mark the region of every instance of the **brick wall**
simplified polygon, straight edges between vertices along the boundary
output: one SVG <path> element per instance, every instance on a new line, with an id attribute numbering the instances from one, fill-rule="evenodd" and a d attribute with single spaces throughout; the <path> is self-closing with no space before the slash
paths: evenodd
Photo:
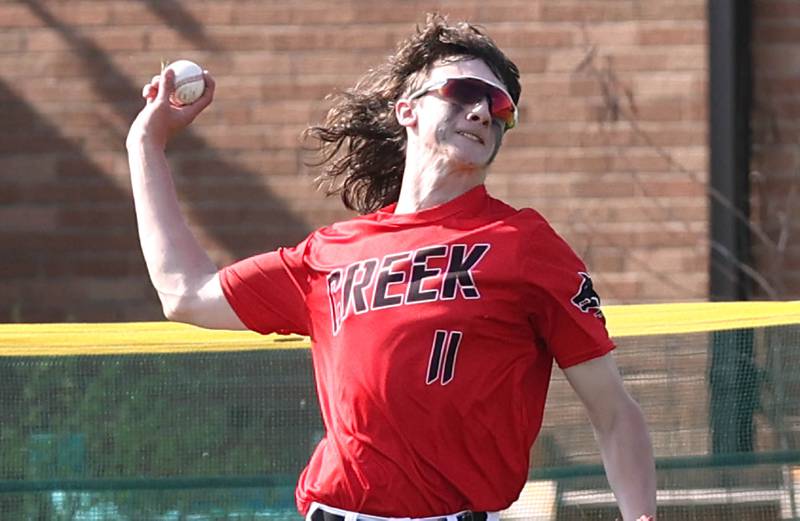
<path id="1" fill-rule="evenodd" d="M 127 127 L 141 105 L 140 88 L 158 69 L 161 59 L 193 58 L 214 73 L 219 86 L 214 104 L 171 148 L 170 155 L 181 200 L 194 230 L 219 264 L 299 240 L 313 228 L 348 216 L 336 199 L 325 200 L 314 188 L 299 146 L 299 131 L 324 114 L 324 94 L 348 86 L 369 66 L 377 63 L 433 8 L 483 24 L 522 69 L 521 125 L 510 134 L 487 183 L 491 192 L 517 206 L 533 206 L 546 215 L 588 263 L 606 303 L 704 299 L 707 294 L 706 111 L 706 14 L 703 0 L 652 1 L 620 0 L 444 0 L 440 2 L 136 1 L 33 1 L 0 3 L 0 239 L 4 246 L 0 255 L 0 321 L 91 321 L 159 319 L 160 309 L 139 252 L 124 149 Z M 787 149 L 786 163 L 793 166 L 800 156 Z M 782 92 L 792 88 L 788 77 Z"/>
<path id="2" fill-rule="evenodd" d="M 753 143 L 751 169 L 753 241 L 755 260 L 761 275 L 754 286 L 758 296 L 776 299 L 800 299 L 800 242 L 796 239 L 800 230 L 800 123 L 800 66 L 800 3 L 792 1 L 758 0 L 754 4 L 754 105 L 751 119 L 753 130 Z"/>

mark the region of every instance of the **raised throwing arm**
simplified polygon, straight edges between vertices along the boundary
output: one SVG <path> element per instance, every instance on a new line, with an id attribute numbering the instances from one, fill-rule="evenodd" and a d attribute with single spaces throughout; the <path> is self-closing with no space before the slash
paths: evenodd
<path id="1" fill-rule="evenodd" d="M 189 323 L 204 327 L 226 329 L 246 329 L 223 295 L 216 267 L 191 232 L 180 210 L 165 151 L 168 140 L 190 124 L 212 101 L 215 85 L 212 76 L 205 74 L 206 85 L 205 92 L 194 104 L 182 106 L 174 105 L 169 99 L 174 90 L 174 74 L 168 69 L 161 77 L 157 76 L 142 90 L 146 104 L 131 126 L 126 142 L 140 243 L 152 283 L 158 293 L 165 316 L 170 320 Z"/>

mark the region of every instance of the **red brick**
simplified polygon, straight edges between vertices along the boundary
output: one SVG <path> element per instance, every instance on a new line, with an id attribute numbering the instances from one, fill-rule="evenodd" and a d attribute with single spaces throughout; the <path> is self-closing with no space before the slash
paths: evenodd
<path id="1" fill-rule="evenodd" d="M 707 12 L 707 4 L 705 0 L 674 0 L 668 3 L 656 2 L 642 2 L 638 4 L 638 14 L 642 19 L 659 20 L 693 20 L 698 22 L 705 23 Z"/>
<path id="2" fill-rule="evenodd" d="M 595 67 L 599 70 L 611 70 L 616 72 L 629 71 L 662 71 L 668 68 L 669 53 L 661 48 L 649 49 L 635 46 L 631 46 L 628 50 L 618 49 L 602 57 L 602 60 L 596 60 Z"/>
<path id="3" fill-rule="evenodd" d="M 137 243 L 123 141 L 129 122 L 143 105 L 138 90 L 158 69 L 160 59 L 192 58 L 211 70 L 218 82 L 216 103 L 168 147 L 180 200 L 204 245 L 213 249 L 214 259 L 226 260 L 301 240 L 311 227 L 349 216 L 335 197 L 325 200 L 312 184 L 314 170 L 302 163 L 311 157 L 299 150 L 300 133 L 330 106 L 324 95 L 350 86 L 371 66 L 377 65 L 425 16 L 417 5 L 384 3 L 331 6 L 320 0 L 298 3 L 205 1 L 158 4 L 118 0 L 40 3 L 44 16 L 22 17 L 0 34 L 0 68 L 8 88 L 4 91 L 3 122 L 0 200 L 16 211 L 34 204 L 56 214 L 51 233 L 22 233 L 15 228 L 0 232 L 0 239 L 37 263 L 26 268 L 2 258 L 18 278 L 47 276 L 57 300 L 70 301 L 76 315 L 109 319 L 161 315 L 146 275 Z M 707 175 L 705 4 L 699 0 L 678 0 L 669 6 L 654 2 L 508 0 L 489 4 L 482 0 L 442 0 L 440 10 L 481 22 L 522 68 L 521 126 L 510 134 L 489 178 L 492 189 L 520 206 L 539 206 L 591 258 L 614 288 L 605 299 L 653 299 L 661 288 L 647 285 L 647 263 L 692 274 L 702 273 L 708 196 L 702 191 Z M 760 136 L 794 146 L 800 125 L 794 123 L 793 59 L 781 44 L 755 49 L 758 68 L 775 85 L 755 82 L 771 100 L 773 113 L 759 113 L 754 120 Z M 623 98 L 621 119 L 613 122 L 596 77 L 577 70 L 591 45 L 596 45 L 595 70 L 616 75 L 618 96 L 628 87 L 635 104 Z M 85 278 L 109 281 L 134 276 L 141 291 L 108 307 L 113 289 L 99 287 L 98 297 L 75 291 L 72 285 Z M 19 293 L 35 303 L 38 317 L 66 317 L 51 300 L 44 303 L 45 288 L 34 284 Z M 753 164 L 771 176 L 797 168 L 793 161 L 775 170 L 757 155 Z M 766 216 L 777 208 L 773 193 L 786 187 L 778 182 L 779 189 L 764 186 Z M 697 174 L 685 175 L 658 154 L 666 154 Z M 774 115 L 780 114 L 779 135 L 766 132 Z M 103 55 L 83 52 L 95 45 Z M 100 220 L 108 230 L 91 229 Z M 58 23 L 43 24 L 46 15 Z M 34 312 L 23 302 L 23 314 Z"/>
<path id="4" fill-rule="evenodd" d="M 584 147 L 634 147 L 632 146 L 650 148 L 680 146 L 690 146 L 705 142 L 706 136 L 706 130 L 701 124 L 678 122 L 673 124 L 667 123 L 643 123 L 635 126 L 626 121 L 615 124 L 586 124 L 579 127 L 572 125 L 568 128 L 550 129 L 519 130 L 522 136 L 532 136 L 523 142 L 530 145 L 548 145 L 552 146 L 567 145 L 576 145 Z M 653 148 L 652 153 L 658 152 Z"/>
<path id="5" fill-rule="evenodd" d="M 789 270 L 795 272 L 800 272 L 800 248 L 789 246 L 777 256 L 773 248 L 768 249 L 763 248 L 760 254 L 767 258 L 766 259 L 765 265 L 768 266 L 777 261 L 782 270 Z"/>
<path id="6" fill-rule="evenodd" d="M 676 151 L 670 154 L 662 155 L 651 149 L 635 150 L 623 152 L 617 155 L 611 164 L 611 169 L 617 171 L 650 172 L 694 171 L 694 167 L 698 166 L 705 167 L 706 163 L 704 159 L 701 165 L 698 165 L 693 162 L 687 165 L 688 159 L 685 161 L 679 161 L 676 157 Z"/>
<path id="7" fill-rule="evenodd" d="M 87 101 L 97 99 L 96 90 L 92 85 L 86 82 L 85 78 L 65 78 L 58 80 L 54 78 L 47 78 L 43 81 L 38 78 L 23 78 L 16 82 L 16 85 L 28 100 L 38 102 L 68 99 L 72 101 Z"/>
<path id="8" fill-rule="evenodd" d="M 99 2 L 88 0 L 82 0 L 76 1 L 72 0 L 68 2 L 39 2 L 41 10 L 45 12 L 44 16 L 54 19 L 60 24 L 64 26 L 87 26 L 104 25 L 110 23 L 110 6 L 111 2 Z"/>
<path id="9" fill-rule="evenodd" d="M 109 183 L 101 179 L 96 179 L 92 182 L 72 183 L 31 183 L 20 186 L 21 199 L 29 203 L 44 204 L 63 204 L 69 201 L 91 200 L 95 203 L 120 201 L 127 200 L 128 196 Z"/>
<path id="10" fill-rule="evenodd" d="M 127 0 L 125 1 L 117 0 L 112 2 L 107 2 L 109 4 L 109 24 L 114 26 L 131 25 L 141 25 L 145 26 L 152 25 L 163 25 L 164 21 L 150 4 L 134 0 Z"/>
<path id="11" fill-rule="evenodd" d="M 195 50 L 196 44 L 177 31 L 171 28 L 156 25 L 147 28 L 144 38 L 143 50 L 153 52 L 158 54 L 166 60 L 175 60 L 177 56 L 182 56 L 185 51 Z"/>
<path id="12" fill-rule="evenodd" d="M 652 270 L 663 273 L 682 273 L 689 272 L 702 273 L 707 266 L 708 256 L 705 249 L 695 249 L 695 251 L 683 249 L 671 248 L 660 248 L 648 250 L 632 250 L 627 260 L 631 265 L 625 269 L 635 269 L 639 266 L 644 266 Z"/>
<path id="13" fill-rule="evenodd" d="M 5 30 L 0 32 L 0 56 L 9 53 L 16 53 L 25 50 L 27 44 L 24 31 L 19 30 Z M 3 71 L 4 75 L 6 71 L 4 67 Z"/>
<path id="14" fill-rule="evenodd" d="M 189 20 L 193 20 L 194 24 L 201 28 L 199 32 L 203 33 L 202 28 L 221 24 L 231 24 L 234 20 L 234 15 L 240 6 L 233 2 L 221 2 L 213 0 L 195 1 L 189 2 L 181 2 L 179 7 L 166 15 L 173 25 L 176 21 Z"/>
<path id="15" fill-rule="evenodd" d="M 275 51 L 294 50 L 329 49 L 364 49 L 368 50 L 387 49 L 394 45 L 394 41 L 385 27 L 366 26 L 352 27 L 345 26 L 340 28 L 320 27 L 313 31 L 305 31 L 301 32 L 285 27 L 269 28 L 262 33 L 258 49 L 266 48 Z"/>
<path id="16" fill-rule="evenodd" d="M 654 99 L 637 101 L 635 117 L 636 121 L 648 121 L 652 122 L 659 121 L 694 121 L 702 120 L 705 109 L 704 103 L 699 100 L 692 100 L 684 98 L 670 98 L 668 99 Z"/>
<path id="17" fill-rule="evenodd" d="M 598 22 L 627 21 L 635 18 L 638 8 L 635 3 L 611 1 L 589 3 L 580 1 L 562 1 L 556 2 L 544 2 L 541 7 L 541 20 L 546 21 L 578 23 L 579 22 Z"/>
<path id="18" fill-rule="evenodd" d="M 252 122 L 262 124 L 306 124 L 310 122 L 312 106 L 306 101 L 291 102 L 276 100 L 278 101 L 267 102 L 261 103 L 254 107 L 252 114 Z"/>
<path id="19" fill-rule="evenodd" d="M 232 22 L 234 6 L 229 2 L 198 1 L 190 2 L 150 4 L 136 1 L 120 1 L 109 2 L 110 16 L 110 25 L 153 25 L 178 26 L 180 21 L 183 21 L 187 32 L 197 32 L 201 37 L 204 25 L 225 24 Z"/>
<path id="20" fill-rule="evenodd" d="M 26 131 L 15 135 L 4 135 L 0 141 L 0 153 L 5 154 L 12 153 L 16 153 L 23 150 L 27 153 L 54 153 L 72 149 L 73 145 L 50 134 L 33 131 L 29 133 Z"/>
<path id="21" fill-rule="evenodd" d="M 522 148 L 517 150 L 508 149 L 501 153 L 496 162 L 496 171 L 558 172 L 606 172 L 611 164 L 609 156 L 602 154 L 591 156 L 568 151 L 561 151 L 555 149 L 548 153 L 544 153 L 540 150 L 531 150 Z"/>
<path id="22" fill-rule="evenodd" d="M 604 54 L 608 54 L 612 55 L 618 52 L 629 50 L 632 46 L 636 46 L 639 35 L 638 23 L 622 22 L 620 23 L 612 23 L 590 24 L 581 27 L 579 40 L 587 50 L 593 47 Z"/>
<path id="23" fill-rule="evenodd" d="M 304 59 L 302 55 L 276 52 L 239 52 L 229 56 L 220 56 L 218 61 L 228 62 L 230 69 L 224 72 L 233 75 L 244 75 L 262 78 L 277 74 L 285 82 L 291 81 L 283 76 L 294 67 L 298 61 L 302 63 Z M 212 60 L 205 64 L 212 73 L 220 71 L 221 65 Z M 299 78 L 291 78 L 290 79 L 298 82 Z"/>
<path id="24" fill-rule="evenodd" d="M 246 204 L 263 202 L 264 196 L 264 188 L 262 184 L 245 183 L 235 184 L 215 182 L 204 179 L 193 179 L 187 181 L 179 187 L 179 196 L 182 201 L 204 200 L 212 197 L 217 200 L 226 201 L 231 201 L 235 204 L 247 205 Z"/>
<path id="25" fill-rule="evenodd" d="M 578 40 L 576 32 L 572 29 L 551 28 L 543 25 L 535 28 L 530 28 L 523 26 L 509 27 L 508 29 L 501 27 L 492 31 L 492 38 L 503 48 L 510 48 L 521 47 L 528 48 L 532 47 L 545 48 L 549 48 L 568 47 L 574 45 Z"/>
<path id="26" fill-rule="evenodd" d="M 616 182 L 599 179 L 595 182 L 591 183 L 583 183 L 575 185 L 572 191 L 572 196 L 580 198 L 595 198 L 632 197 L 634 194 L 634 186 L 629 180 L 616 181 Z"/>
<path id="27" fill-rule="evenodd" d="M 691 180 L 681 181 L 668 180 L 666 179 L 661 181 L 649 181 L 637 183 L 637 187 L 642 191 L 643 195 L 655 195 L 661 197 L 703 197 L 707 192 L 707 188 L 706 184 Z"/>
<path id="28" fill-rule="evenodd" d="M 625 250 L 621 248 L 614 248 L 602 247 L 600 248 L 591 248 L 588 253 L 584 256 L 583 260 L 593 272 L 621 272 L 625 265 L 625 260 L 629 253 Z"/>
<path id="29" fill-rule="evenodd" d="M 759 168 L 765 171 L 792 171 L 800 162 L 800 153 L 795 146 L 783 146 L 781 147 L 771 146 L 767 152 L 758 155 L 758 164 Z M 772 176 L 774 180 L 777 177 Z"/>
<path id="30" fill-rule="evenodd" d="M 53 228 L 56 222 L 56 212 L 54 208 L 50 207 L 23 205 L 14 205 L 0 208 L 0 229 L 5 230 L 28 231 L 34 231 Z"/>
<path id="31" fill-rule="evenodd" d="M 569 182 L 560 181 L 549 179 L 543 176 L 527 175 L 520 172 L 508 179 L 507 184 L 510 193 L 534 193 L 541 197 L 567 197 L 571 195 L 571 186 Z"/>
<path id="32" fill-rule="evenodd" d="M 13 27 L 42 27 L 46 25 L 41 19 L 33 13 L 29 7 L 18 3 L 5 3 L 0 5 L 0 26 L 5 29 Z"/>
<path id="33" fill-rule="evenodd" d="M 104 226 L 131 226 L 135 225 L 134 216 L 131 212 L 130 202 L 125 204 L 103 207 L 94 206 L 62 207 L 59 212 L 57 218 L 60 225 L 73 228 L 90 228 L 102 222 Z"/>
<path id="34" fill-rule="evenodd" d="M 338 24 L 358 21 L 362 23 L 370 21 L 369 15 L 372 11 L 367 9 L 360 13 L 357 7 L 343 4 L 331 9 L 331 4 L 305 2 L 292 9 L 288 9 L 283 5 L 272 5 L 262 2 L 244 2 L 232 9 L 232 21 L 238 25 L 282 25 L 295 24 L 299 25 L 330 24 Z M 386 18 L 381 18 L 380 22 L 391 21 Z"/>
<path id="35" fill-rule="evenodd" d="M 0 237 L 8 244 L 14 244 L 16 254 L 45 254 L 56 255 L 68 252 L 79 253 L 91 251 L 135 252 L 139 247 L 135 234 L 121 234 L 116 231 L 103 230 L 103 233 L 92 233 L 97 230 L 85 231 L 87 230 L 68 231 L 62 230 L 50 233 L 36 232 L 8 231 L 0 230 Z"/>
<path id="36" fill-rule="evenodd" d="M 39 154 L 22 154 L 16 155 L 9 153 L 4 155 L 3 159 L 0 163 L 0 179 L 3 184 L 0 187 L 0 193 L 9 189 L 5 183 L 12 183 L 15 185 L 20 185 L 30 183 L 38 183 L 55 179 L 56 175 L 56 159 L 53 155 Z"/>
<path id="37" fill-rule="evenodd" d="M 247 128 L 238 128 L 235 133 L 229 132 L 226 127 L 220 127 L 200 126 L 196 128 L 196 135 L 208 141 L 209 146 L 221 150 L 243 150 L 256 149 L 260 148 L 263 141 L 263 137 L 260 129 L 251 127 Z M 173 146 L 178 147 L 177 142 Z"/>
<path id="38" fill-rule="evenodd" d="M 754 3 L 754 14 L 756 19 L 763 20 L 768 20 L 772 19 L 782 21 L 793 19 L 800 17 L 800 6 L 793 0 L 773 0 L 767 1 L 761 0 Z"/>
<path id="39" fill-rule="evenodd" d="M 518 48 L 509 50 L 507 54 L 510 58 L 519 68 L 523 73 L 522 79 L 524 80 L 527 76 L 539 73 L 544 72 L 547 66 L 548 60 L 546 53 L 538 49 L 530 49 Z"/>
<path id="40" fill-rule="evenodd" d="M 708 131 L 703 122 L 682 124 L 683 129 L 669 129 L 645 131 L 646 136 L 646 140 L 640 140 L 636 143 L 641 145 L 645 144 L 664 147 L 665 146 L 688 146 L 702 144 L 706 143 Z"/>
<path id="41" fill-rule="evenodd" d="M 660 276 L 660 272 L 653 270 L 648 273 L 648 276 L 642 278 L 642 293 L 655 300 L 666 301 L 684 298 L 690 298 L 695 299 L 702 298 L 708 293 L 708 276 L 705 270 L 698 273 L 685 273 L 680 276 Z"/>
<path id="42" fill-rule="evenodd" d="M 72 54 L 52 53 L 42 53 L 40 54 L 31 56 L 31 61 L 35 63 L 39 62 L 39 70 L 33 76 L 44 75 L 54 77 L 79 77 L 84 80 L 93 72 L 93 64 L 82 54 L 76 55 Z"/>
<path id="43" fill-rule="evenodd" d="M 707 37 L 705 25 L 705 21 L 693 23 L 685 23 L 670 25 L 661 25 L 650 27 L 642 27 L 639 34 L 638 43 L 645 45 L 700 45 L 705 44 Z"/>
<path id="44" fill-rule="evenodd" d="M 593 279 L 598 292 L 602 295 L 603 303 L 608 304 L 633 303 L 641 300 L 641 281 L 632 274 L 608 273 L 599 274 L 595 271 L 593 274 Z"/>
<path id="45" fill-rule="evenodd" d="M 62 33 L 55 29 L 49 28 L 28 29 L 25 34 L 25 48 L 28 52 L 55 51 L 67 52 L 71 50 L 72 46 Z"/>
<path id="46" fill-rule="evenodd" d="M 698 72 L 688 72 L 666 71 L 662 73 L 646 73 L 638 74 L 633 78 L 631 89 L 636 95 L 637 99 L 652 97 L 680 96 L 682 98 L 704 93 L 706 89 L 705 78 Z"/>
<path id="47" fill-rule="evenodd" d="M 547 124 L 551 122 L 565 122 L 570 121 L 575 122 L 590 121 L 594 115 L 593 108 L 590 103 L 582 99 L 567 98 L 557 104 L 549 103 L 530 103 L 525 100 L 521 100 L 520 107 L 520 117 L 521 125 L 538 125 Z"/>
<path id="48" fill-rule="evenodd" d="M 757 41 L 753 49 L 753 58 L 758 70 L 759 76 L 765 79 L 771 79 L 777 77 L 783 78 L 788 77 L 795 77 L 797 68 L 800 64 L 800 57 L 793 53 L 787 51 L 791 46 L 772 44 L 774 45 L 760 45 Z M 758 85 L 763 88 L 763 85 Z"/>
<path id="49" fill-rule="evenodd" d="M 218 157 L 200 157 L 196 154 L 175 155 L 175 159 L 179 164 L 179 169 L 192 179 L 209 175 L 213 180 L 223 174 L 228 181 L 238 178 L 249 180 L 259 176 L 270 176 L 294 172 L 297 165 L 297 155 L 294 151 L 280 152 L 273 151 L 265 152 L 257 148 L 253 150 L 246 150 L 228 160 L 222 160 Z M 237 169 L 241 170 L 240 174 L 236 175 Z"/>
<path id="50" fill-rule="evenodd" d="M 209 36 L 222 51 L 272 51 L 288 49 L 293 49 L 292 44 L 284 48 L 275 43 L 281 41 L 285 34 L 300 37 L 296 31 L 288 32 L 283 26 L 271 27 L 267 26 L 259 27 L 218 27 L 209 30 Z"/>
<path id="51" fill-rule="evenodd" d="M 302 50 L 293 53 L 291 63 L 290 70 L 299 76 L 297 81 L 310 76 L 330 75 L 334 77 L 346 74 L 359 76 L 366 72 L 369 66 L 376 66 L 384 61 L 386 53 L 382 51 L 366 50 L 356 50 L 316 51 Z M 349 86 L 352 82 L 348 81 L 341 84 Z"/>
<path id="52" fill-rule="evenodd" d="M 464 18 L 468 21 L 486 26 L 494 27 L 489 23 L 505 23 L 523 20 L 529 23 L 541 20 L 542 0 L 506 0 L 502 2 L 495 2 L 489 3 L 474 0 L 471 2 L 473 9 L 477 12 L 476 16 Z M 462 6 L 468 3 L 456 0 L 440 1 L 441 12 L 456 15 L 452 9 Z M 418 14 L 414 22 L 423 22 Z"/>
<path id="53" fill-rule="evenodd" d="M 112 28 L 101 28 L 86 32 L 85 37 L 103 51 L 136 51 L 145 49 L 145 43 L 147 38 L 147 34 L 144 30 L 137 28 L 114 27 Z"/>
<path id="54" fill-rule="evenodd" d="M 800 77 L 796 76 L 791 76 L 787 77 L 773 77 L 765 84 L 761 83 L 756 87 L 757 96 L 768 96 L 772 99 L 778 99 L 782 97 L 795 97 L 800 87 Z"/>

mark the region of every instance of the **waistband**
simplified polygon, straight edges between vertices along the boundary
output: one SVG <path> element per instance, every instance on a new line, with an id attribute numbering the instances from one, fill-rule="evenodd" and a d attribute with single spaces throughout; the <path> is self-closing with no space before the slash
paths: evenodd
<path id="1" fill-rule="evenodd" d="M 499 521 L 499 514 L 496 512 L 480 512 L 466 511 L 438 516 L 420 518 L 402 517 L 389 517 L 377 516 L 359 513 L 336 508 L 314 502 L 310 507 L 305 521 Z"/>

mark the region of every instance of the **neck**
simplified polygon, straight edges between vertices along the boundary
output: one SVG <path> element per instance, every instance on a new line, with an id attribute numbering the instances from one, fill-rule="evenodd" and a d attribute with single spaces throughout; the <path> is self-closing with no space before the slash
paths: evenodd
<path id="1" fill-rule="evenodd" d="M 415 161 L 407 161 L 397 205 L 394 214 L 400 214 L 413 213 L 445 203 L 484 183 L 486 175 L 485 169 L 466 168 L 459 169 L 447 164 L 442 160 L 433 160 L 425 163 L 422 168 L 414 168 Z"/>

